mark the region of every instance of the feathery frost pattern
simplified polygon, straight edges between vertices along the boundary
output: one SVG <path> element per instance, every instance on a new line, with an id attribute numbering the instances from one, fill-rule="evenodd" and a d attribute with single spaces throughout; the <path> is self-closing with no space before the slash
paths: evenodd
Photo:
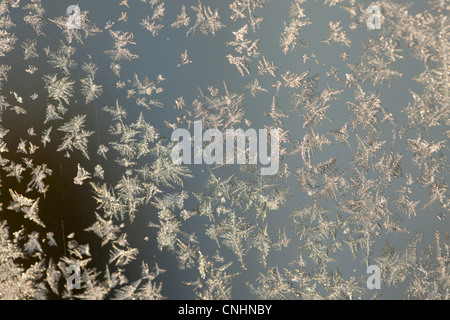
<path id="1" fill-rule="evenodd" d="M 450 255 L 448 179 L 448 141 L 450 137 L 448 1 L 415 1 L 383 0 L 373 3 L 380 8 L 379 28 L 369 28 L 368 2 L 356 0 L 271 0 L 235 0 L 231 1 L 191 0 L 185 2 L 154 0 L 108 2 L 108 17 L 104 15 L 105 8 L 91 1 L 79 2 L 79 27 L 69 27 L 65 5 L 48 0 L 0 0 L 0 299 L 234 299 L 378 299 L 394 288 L 402 288 L 399 299 L 450 299 Z M 178 128 L 193 132 L 198 121 L 208 133 L 239 129 L 253 129 L 279 129 L 279 170 L 272 176 L 261 175 L 257 164 L 177 164 L 171 159 L 175 144 L 170 135 Z M 218 135 L 198 141 L 197 133 L 186 141 L 194 159 L 204 156 L 206 147 L 218 144 Z M 367 281 L 367 266 L 379 266 L 383 290 L 370 290 Z M 190 288 L 189 297 L 165 288 L 174 287 Z M 250 139 L 243 152 L 245 159 L 253 157 Z M 79 270 L 78 285 L 72 285 L 73 270 Z M 232 291 L 236 283 L 245 284 L 247 290 Z M 323 11 L 325 19 L 313 15 Z M 130 274 L 137 266 L 142 272 Z"/>

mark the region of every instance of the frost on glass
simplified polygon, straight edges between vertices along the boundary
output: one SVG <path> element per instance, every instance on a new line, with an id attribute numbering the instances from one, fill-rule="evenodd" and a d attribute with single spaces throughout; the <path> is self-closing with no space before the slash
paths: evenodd
<path id="1" fill-rule="evenodd" d="M 0 0 L 0 299 L 235 299 L 381 299 L 393 292 L 403 299 L 449 299 L 448 142 L 450 135 L 448 1 L 377 1 L 380 28 L 367 28 L 371 3 L 355 0 L 292 0 L 281 4 L 271 0 L 199 1 L 178 2 L 151 0 L 110 2 L 106 16 L 103 7 L 88 1 L 80 2 L 79 28 L 67 28 L 66 7 L 48 0 L 16 1 Z M 224 159 L 213 164 L 174 164 L 171 156 L 175 143 L 169 138 L 175 129 L 194 131 L 194 122 L 202 122 L 204 131 L 210 129 L 225 133 L 227 129 L 279 129 L 279 141 L 267 147 L 279 150 L 279 167 L 275 175 L 261 175 L 258 163 L 231 164 Z M 380 270 L 382 290 L 368 288 L 366 268 L 375 265 Z M 189 139 L 193 157 L 198 157 L 209 144 Z M 242 151 L 247 159 L 255 156 L 252 147 Z"/>

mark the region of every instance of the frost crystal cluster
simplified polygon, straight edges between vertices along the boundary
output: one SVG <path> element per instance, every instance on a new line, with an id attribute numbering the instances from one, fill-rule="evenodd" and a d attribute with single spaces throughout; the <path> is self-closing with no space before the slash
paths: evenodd
<path id="1" fill-rule="evenodd" d="M 450 137 L 449 74 L 450 52 L 449 1 L 357 0 L 194 0 L 176 1 L 146 0 L 78 1 L 80 28 L 68 28 L 67 2 L 46 0 L 0 0 L 0 299 L 387 299 L 450 299 L 450 236 L 448 185 L 448 141 Z M 213 164 L 173 163 L 171 134 L 178 129 L 191 132 L 200 120 L 205 129 L 223 133 L 240 128 L 278 130 L 279 143 L 267 146 L 279 152 L 278 172 L 262 176 L 259 163 L 218 161 Z M 382 288 L 376 289 L 367 285 L 367 267 L 378 266 Z M 379 8 L 379 28 L 367 28 L 371 4 Z M 200 146 L 191 138 L 192 157 L 201 156 L 206 143 Z M 73 270 L 79 270 L 79 285 L 72 285 Z M 248 146 L 243 153 L 252 158 L 254 149 Z"/>

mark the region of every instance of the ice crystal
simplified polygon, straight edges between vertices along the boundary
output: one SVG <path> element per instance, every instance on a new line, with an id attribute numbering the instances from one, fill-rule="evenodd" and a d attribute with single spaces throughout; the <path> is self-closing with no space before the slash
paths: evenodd
<path id="1" fill-rule="evenodd" d="M 286 3 L 263 0 L 237 0 L 219 4 L 198 0 L 186 5 L 162 0 L 121 1 L 108 7 L 109 16 L 103 17 L 94 3 L 80 3 L 80 29 L 67 27 L 70 14 L 53 6 L 48 0 L 0 1 L 0 252 L 0 299 L 160 299 L 185 294 L 187 290 L 171 290 L 178 285 L 192 291 L 186 298 L 209 299 L 253 298 L 270 299 L 379 299 L 393 293 L 404 299 L 449 299 L 448 173 L 447 166 L 450 116 L 448 66 L 449 49 L 448 2 L 436 0 L 417 2 L 382 0 L 372 4 L 380 7 L 380 29 L 367 29 L 368 5 L 354 0 L 292 0 Z M 271 176 L 262 176 L 257 164 L 180 165 L 171 159 L 175 141 L 170 141 L 173 130 L 195 131 L 200 121 L 203 130 L 256 129 L 279 129 L 279 171 Z M 366 285 L 366 268 L 372 264 L 380 268 L 382 290 L 376 293 Z M 196 132 L 185 142 L 198 157 L 207 141 L 198 146 Z M 79 270 L 80 287 L 71 286 L 70 270 Z M 235 292 L 236 282 L 248 285 Z M 251 153 L 250 141 L 244 152 Z M 168 286 L 159 281 L 161 273 Z M 271 141 L 267 147 L 276 150 Z"/>

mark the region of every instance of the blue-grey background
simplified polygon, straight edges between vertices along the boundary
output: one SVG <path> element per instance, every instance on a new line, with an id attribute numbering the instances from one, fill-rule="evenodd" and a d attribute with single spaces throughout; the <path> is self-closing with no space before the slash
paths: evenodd
<path id="1" fill-rule="evenodd" d="M 99 69 L 96 75 L 96 82 L 103 85 L 103 93 L 100 98 L 86 105 L 76 86 L 76 95 L 69 107 L 68 115 L 87 114 L 87 128 L 96 132 L 90 139 L 89 145 L 92 162 L 101 164 L 105 170 L 105 180 L 114 183 L 121 177 L 123 168 L 119 168 L 111 150 L 107 161 L 96 155 L 98 144 L 107 144 L 111 138 L 107 130 L 112 118 L 101 109 L 105 106 L 115 106 L 116 99 L 127 110 L 130 123 L 142 112 L 146 120 L 156 127 L 163 136 L 170 137 L 172 130 L 164 125 L 164 119 L 174 122 L 179 111 L 172 107 L 176 98 L 183 96 L 188 107 L 209 85 L 218 88 L 220 93 L 224 93 L 223 81 L 230 91 L 241 93 L 257 73 L 257 62 L 262 56 L 279 66 L 279 71 L 289 70 L 299 73 L 309 70 L 309 75 L 320 74 L 319 88 L 325 88 L 327 84 L 341 88 L 349 69 L 339 56 L 342 51 L 349 54 L 349 62 L 356 62 L 363 52 L 363 45 L 370 32 L 360 27 L 354 30 L 348 28 L 350 20 L 348 13 L 338 7 L 329 7 L 321 1 L 308 1 L 302 5 L 312 24 L 301 29 L 301 37 L 308 40 L 308 47 L 299 47 L 285 56 L 278 43 L 285 23 L 289 21 L 289 8 L 292 2 L 272 0 L 256 13 L 265 18 L 254 34 L 249 27 L 248 39 L 260 38 L 260 58 L 253 58 L 250 76 L 241 77 L 235 67 L 229 64 L 226 54 L 234 54 L 234 48 L 225 44 L 234 39 L 233 33 L 247 23 L 247 20 L 230 21 L 229 1 L 204 1 L 204 4 L 218 9 L 221 21 L 227 26 L 212 36 L 207 36 L 198 31 L 193 35 L 185 36 L 187 28 L 174 29 L 169 26 L 180 12 L 181 4 L 185 4 L 192 25 L 196 15 L 189 7 L 198 1 L 165 1 L 164 27 L 155 38 L 139 24 L 152 12 L 148 4 L 130 0 L 130 9 L 119 5 L 119 1 L 78 1 L 81 11 L 88 10 L 91 21 L 102 30 L 108 20 L 118 20 L 122 11 L 127 11 L 128 22 L 116 22 L 111 29 L 133 32 L 136 45 L 128 46 L 132 53 L 139 55 L 139 59 L 122 62 L 121 79 L 125 81 L 138 73 L 140 80 L 147 75 L 153 82 L 160 73 L 168 80 L 161 83 L 165 90 L 156 97 L 164 103 L 164 108 L 153 107 L 147 110 L 135 104 L 133 99 L 126 99 L 126 90 L 116 88 L 117 79 L 109 68 L 111 60 L 103 51 L 112 49 L 113 42 L 107 31 L 84 40 L 84 46 L 74 41 L 71 45 L 77 49 L 74 58 L 79 66 L 71 71 L 73 80 L 85 76 L 80 67 L 83 61 L 96 61 Z M 96 205 L 88 185 L 76 186 L 72 183 L 77 163 L 86 160 L 75 154 L 68 160 L 60 153 L 42 153 L 42 161 L 47 163 L 55 171 L 49 182 L 51 188 L 40 207 L 41 217 L 62 242 L 63 233 L 61 226 L 63 221 L 65 234 L 75 232 L 80 242 L 89 242 L 93 256 L 92 265 L 101 270 L 108 260 L 108 254 L 96 236 L 83 231 L 95 221 L 94 213 Z M 14 141 L 26 135 L 26 131 L 31 125 L 39 132 L 44 118 L 46 103 L 46 95 L 42 75 L 58 72 L 47 64 L 43 48 L 56 49 L 63 38 L 60 30 L 49 21 L 45 29 L 46 37 L 38 37 L 38 52 L 40 57 L 24 61 L 20 44 L 26 39 L 36 37 L 32 28 L 23 22 L 23 13 L 17 10 L 10 13 L 15 24 L 14 32 L 18 39 L 15 50 L 0 59 L 0 63 L 13 66 L 2 92 L 14 91 L 25 97 L 37 92 L 40 98 L 27 104 L 28 114 L 19 118 L 14 114 L 4 114 L 3 123 L 15 130 L 6 138 Z M 163 294 L 170 299 L 195 299 L 192 289 L 182 281 L 195 281 L 198 275 L 194 270 L 178 270 L 175 255 L 166 251 L 159 252 L 156 245 L 156 230 L 147 226 L 149 221 L 156 222 L 156 211 L 149 205 L 141 207 L 133 225 L 128 227 L 128 241 L 141 252 L 137 261 L 128 266 L 126 273 L 130 280 L 140 272 L 140 261 L 157 262 L 160 268 L 167 270 L 157 279 L 163 283 Z M 406 122 L 406 115 L 399 111 L 413 101 L 409 90 L 421 92 L 421 85 L 411 79 L 422 71 L 423 64 L 410 55 L 406 47 L 402 47 L 404 58 L 395 62 L 395 69 L 403 74 L 402 78 L 379 86 L 383 106 L 394 114 L 398 123 Z M 281 251 L 271 251 L 267 260 L 267 269 L 273 266 L 286 267 L 298 255 L 296 235 L 290 231 L 292 220 L 291 213 L 297 206 L 310 203 L 308 196 L 297 189 L 298 184 L 293 173 L 286 182 L 293 195 L 279 212 L 269 212 L 266 220 L 269 234 L 275 239 L 278 228 L 285 226 L 288 236 L 292 239 L 288 248 Z M 416 231 L 424 233 L 424 243 L 432 243 L 436 230 L 449 231 L 448 218 L 441 222 L 437 217 L 438 211 L 418 209 L 418 215 L 410 219 L 403 217 L 410 234 L 389 234 L 390 239 L 397 247 L 405 247 Z M 235 261 L 230 271 L 240 272 L 233 282 L 233 299 L 254 298 L 245 282 L 254 283 L 258 275 L 265 268 L 258 261 L 256 250 L 250 250 L 245 258 L 248 270 L 242 270 L 235 256 L 225 248 L 220 249 L 226 261 Z M 274 78 L 258 77 L 261 86 L 270 91 L 251 98 L 247 91 L 243 104 L 246 118 L 258 129 L 270 124 L 272 120 L 263 114 L 269 111 L 275 89 L 271 87 Z M 350 120 L 351 112 L 345 102 L 354 100 L 354 89 L 348 89 L 333 103 L 326 114 L 333 122 L 322 122 L 317 131 L 321 133 L 337 129 Z M 302 128 L 303 118 L 290 110 L 290 89 L 282 87 L 277 95 L 278 106 L 290 117 L 284 121 L 283 129 L 289 129 L 289 135 L 294 144 L 308 131 Z M 212 256 L 217 249 L 216 243 L 204 234 L 204 225 L 210 223 L 205 216 L 183 222 L 183 230 L 196 233 L 205 255 Z M 352 168 L 350 163 L 357 144 L 353 135 L 352 152 L 333 142 L 314 158 L 321 162 L 338 155 L 338 168 Z M 365 266 L 359 259 L 353 260 L 349 248 L 335 255 L 336 262 L 328 264 L 331 270 L 336 265 L 345 276 L 365 274 Z M 336 44 L 329 45 L 322 42 L 328 33 L 328 21 L 340 21 L 352 42 L 350 48 Z M 206 165 L 189 165 L 194 177 L 185 181 L 184 189 L 194 193 L 203 190 L 208 172 Z M 42 1 L 47 19 L 63 15 L 71 1 Z M 404 155 L 402 165 L 403 172 L 413 172 L 415 168 L 410 159 L 411 154 L 406 145 L 398 145 L 396 150 Z M 381 297 L 385 299 L 404 299 L 403 288 L 382 288 Z M 337 66 L 342 80 L 340 84 L 324 75 L 333 66 Z M 225 178 L 238 171 L 237 165 L 222 169 L 216 169 L 215 173 Z M 285 157 L 292 170 L 303 164 L 298 154 Z M 413 199 L 425 204 L 429 193 L 417 187 Z M 428 6 L 425 1 L 415 1 L 409 12 L 420 12 Z M 382 124 L 383 137 L 389 145 L 392 141 L 392 134 L 387 124 Z M 186 50 L 193 63 L 179 67 L 180 55 Z M 442 127 L 429 131 L 429 139 L 442 139 Z M 29 63 L 41 68 L 33 76 L 24 71 Z M 310 58 L 304 65 L 303 55 L 316 54 L 319 65 Z M 387 235 L 383 235 L 378 241 L 377 249 L 379 255 Z M 197 204 L 192 194 L 185 205 L 189 209 Z M 15 221 L 5 212 L 1 212 L 0 217 Z M 2 193 L 10 187 L 3 180 Z M 373 91 L 370 84 L 363 84 L 363 88 Z M 57 134 L 52 144 L 57 145 Z M 368 6 L 372 1 L 362 1 Z M 392 191 L 396 190 L 394 181 Z"/>

